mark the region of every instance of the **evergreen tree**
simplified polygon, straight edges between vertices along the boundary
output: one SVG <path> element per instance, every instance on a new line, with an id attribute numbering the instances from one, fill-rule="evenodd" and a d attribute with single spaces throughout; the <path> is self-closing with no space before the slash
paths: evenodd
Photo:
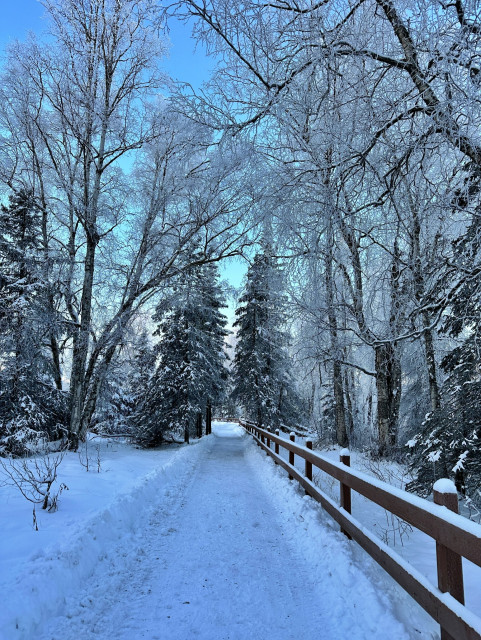
<path id="1" fill-rule="evenodd" d="M 457 340 L 457 345 L 440 361 L 446 377 L 441 389 L 441 406 L 427 416 L 423 424 L 423 430 L 408 443 L 412 450 L 411 469 L 417 475 L 408 488 L 425 495 L 431 492 L 433 482 L 442 477 L 449 477 L 453 479 L 459 492 L 466 495 L 481 506 L 480 490 L 481 486 L 481 375 L 480 371 L 481 349 L 481 288 L 478 274 L 481 256 L 481 227 L 479 215 L 474 216 L 466 233 L 453 243 L 454 258 L 458 266 L 456 286 L 450 307 L 444 316 L 442 331 Z M 455 205 L 462 208 L 467 205 L 469 198 L 480 197 L 481 173 L 471 171 L 466 180 L 465 189 L 459 193 Z M 446 282 L 441 282 L 440 287 L 446 287 Z"/>
<path id="2" fill-rule="evenodd" d="M 431 493 L 433 484 L 438 478 L 447 477 L 453 479 L 459 492 L 467 496 L 480 506 L 481 472 L 481 408 L 479 400 L 481 396 L 481 380 L 479 374 L 479 337 L 473 335 L 443 359 L 442 366 L 448 375 L 441 389 L 443 400 L 442 406 L 437 410 L 429 414 L 423 424 L 423 430 L 408 443 L 412 450 L 411 469 L 415 474 L 415 478 L 407 488 L 425 496 Z"/>
<path id="3" fill-rule="evenodd" d="M 66 421 L 66 408 L 64 395 L 53 385 L 52 364 L 44 344 L 48 330 L 49 318 L 45 311 L 45 297 L 47 286 L 42 279 L 40 240 L 41 234 L 41 219 L 32 192 L 22 191 L 10 197 L 9 205 L 0 207 L 0 449 L 18 455 L 26 453 L 45 439 L 59 438 Z"/>
<path id="4" fill-rule="evenodd" d="M 93 430 L 99 433 L 126 434 L 130 435 L 135 434 L 136 416 L 137 407 L 141 405 L 155 369 L 155 354 L 145 329 L 139 336 L 131 335 L 131 348 L 126 352 L 134 355 L 119 354 L 111 364 L 102 386 L 93 420 Z"/>
<path id="5" fill-rule="evenodd" d="M 285 329 L 287 317 L 286 308 L 286 298 L 283 292 L 282 273 L 268 245 L 262 252 L 256 255 L 248 271 L 245 289 L 236 312 L 237 341 L 233 368 L 234 388 L 233 393 L 235 398 L 244 409 L 249 419 L 268 426 L 276 426 L 283 422 L 288 424 L 299 420 L 299 398 L 294 388 L 287 351 L 289 336 Z"/>
<path id="6" fill-rule="evenodd" d="M 97 403 L 97 407 L 91 423 L 90 430 L 100 434 L 128 434 L 131 430 L 130 419 L 134 409 L 134 400 L 131 391 L 131 384 L 129 373 L 127 370 L 126 362 L 113 362 L 109 368 L 108 374 L 104 380 L 102 386 Z"/>
<path id="7" fill-rule="evenodd" d="M 239 408 L 235 400 L 233 393 L 233 382 L 232 371 L 230 368 L 227 372 L 227 377 L 225 386 L 225 390 L 223 396 L 223 400 L 220 405 L 216 406 L 220 414 L 226 419 L 233 419 L 235 420 L 239 418 Z"/>
<path id="8" fill-rule="evenodd" d="M 155 351 L 150 338 L 145 328 L 140 335 L 131 366 L 130 377 L 130 383 L 131 401 L 134 408 L 142 405 L 145 398 L 146 391 L 150 386 L 153 375 L 155 371 L 156 357 Z"/>
<path id="9" fill-rule="evenodd" d="M 187 428 L 189 435 L 195 435 L 198 416 L 204 413 L 209 400 L 213 405 L 221 403 L 227 374 L 225 367 L 226 356 L 224 347 L 226 318 L 220 310 L 224 306 L 216 266 L 207 264 L 187 269 L 180 277 L 175 287 L 175 296 L 171 309 L 164 311 L 164 305 L 159 306 L 153 319 L 159 322 L 156 332 L 160 339 L 155 348 L 158 364 L 154 375 L 144 390 L 138 390 L 143 395 L 135 414 L 138 442 L 144 446 L 155 446 L 164 440 L 166 433 L 183 434 Z"/>

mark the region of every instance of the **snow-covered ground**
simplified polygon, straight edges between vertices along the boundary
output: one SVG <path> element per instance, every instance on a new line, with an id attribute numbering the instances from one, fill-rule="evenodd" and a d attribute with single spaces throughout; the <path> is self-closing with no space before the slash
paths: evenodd
<path id="1" fill-rule="evenodd" d="M 123 539 L 128 539 L 149 510 L 159 491 L 158 483 L 167 485 L 175 477 L 184 460 L 193 465 L 197 456 L 197 446 L 187 448 L 172 446 L 153 451 L 140 451 L 128 445 L 110 441 L 99 443 L 100 473 L 97 472 L 97 440 L 89 442 L 89 455 L 92 466 L 88 473 L 80 463 L 78 454 L 67 453 L 59 468 L 59 483 L 64 482 L 70 490 L 62 492 L 57 513 L 49 513 L 36 508 L 39 531 L 35 531 L 32 525 L 32 504 L 26 501 L 14 487 L 5 485 L 5 476 L 0 468 L 0 599 L 0 639 L 33 638 L 37 626 L 59 610 L 66 594 L 77 591 L 86 584 L 102 557 Z M 84 450 L 81 457 L 85 463 Z"/>
<path id="2" fill-rule="evenodd" d="M 70 487 L 61 497 L 59 512 L 39 514 L 39 532 L 31 528 L 31 506 L 10 487 L 0 487 L 1 573 L 0 640 L 87 640 L 186 639 L 192 637 L 211 640 L 278 639 L 383 639 L 436 638 L 438 629 L 411 599 L 356 545 L 345 538 L 326 514 L 273 464 L 235 424 L 216 423 L 212 435 L 187 446 L 140 452 L 125 444 L 102 445 L 101 472 L 87 472 L 70 453 L 60 467 L 60 480 Z"/>
<path id="3" fill-rule="evenodd" d="M 436 547 L 433 539 L 394 516 L 379 506 L 353 491 L 352 496 L 352 515 L 431 581 L 433 585 L 437 585 Z M 420 638 L 439 638 L 438 626 L 408 595 L 403 592 L 385 572 L 375 569 L 375 563 L 355 544 L 353 552 L 356 558 L 369 573 L 369 564 L 376 575 L 381 588 L 389 592 L 390 596 L 396 607 L 397 615 L 415 630 Z M 351 451 L 351 467 L 402 489 L 410 479 L 405 468 L 401 465 L 390 461 L 372 461 L 365 455 L 356 451 Z M 463 567 L 466 607 L 479 616 L 481 611 L 481 568 L 463 558 Z M 339 482 L 319 470 L 314 469 L 314 479 L 326 494 L 334 499 L 339 500 Z M 333 447 L 318 452 L 332 461 L 340 462 L 340 447 Z M 304 461 L 296 455 L 294 464 L 300 469 L 304 469 Z M 287 460 L 288 456 L 287 450 L 280 448 L 281 455 Z M 305 438 L 295 438 L 298 444 L 304 445 Z M 288 435 L 281 433 L 281 437 L 288 440 Z M 335 523 L 331 523 L 335 529 L 339 526 Z"/>

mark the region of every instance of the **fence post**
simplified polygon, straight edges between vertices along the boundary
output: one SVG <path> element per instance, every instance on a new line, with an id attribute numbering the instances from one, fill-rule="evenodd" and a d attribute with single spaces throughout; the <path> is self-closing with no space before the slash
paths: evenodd
<path id="1" fill-rule="evenodd" d="M 437 541 L 436 542 L 437 571 L 438 577 L 438 587 L 442 593 L 448 592 L 457 600 L 464 605 L 464 591 L 462 561 L 462 557 Z M 440 479 L 434 484 L 433 491 L 434 503 L 443 506 L 458 514 L 458 499 L 456 487 L 452 481 L 447 479 Z M 441 627 L 441 640 L 455 640 L 448 632 Z"/>
<path id="2" fill-rule="evenodd" d="M 276 441 L 274 444 L 275 453 L 278 455 L 279 455 L 279 445 Z M 280 433 L 279 429 L 276 429 L 275 432 L 276 436 L 279 437 Z M 276 460 L 274 461 L 277 466 L 278 462 Z"/>
<path id="3" fill-rule="evenodd" d="M 305 462 L 305 475 L 308 480 L 312 481 L 312 463 L 307 460 Z M 313 448 L 313 444 L 311 440 L 306 440 L 305 445 L 307 449 L 312 450 Z M 308 492 L 306 489 L 306 494 L 308 494 Z"/>
<path id="4" fill-rule="evenodd" d="M 290 464 L 294 466 L 294 459 L 295 455 L 293 452 L 289 451 L 289 464 Z M 295 434 L 296 433 L 292 432 L 290 434 L 290 441 L 295 442 Z M 294 477 L 289 474 L 289 479 L 292 480 L 293 478 Z"/>
<path id="5" fill-rule="evenodd" d="M 270 450 L 271 445 L 271 441 L 268 435 L 266 439 L 267 441 L 267 446 Z M 267 427 L 267 431 L 270 432 L 272 431 L 271 427 Z M 269 455 L 267 451 L 266 454 L 267 455 Z"/>
<path id="6" fill-rule="evenodd" d="M 340 482 L 340 505 L 343 509 L 349 513 L 351 513 L 351 491 L 350 487 Z M 340 462 L 350 467 L 350 454 L 349 449 L 345 448 L 340 451 Z M 345 534 L 350 540 L 351 536 L 345 531 L 341 527 L 341 532 Z"/>

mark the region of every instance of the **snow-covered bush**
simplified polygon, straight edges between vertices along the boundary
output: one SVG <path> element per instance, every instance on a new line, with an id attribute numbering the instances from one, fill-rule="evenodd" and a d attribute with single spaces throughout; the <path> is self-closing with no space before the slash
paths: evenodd
<path id="1" fill-rule="evenodd" d="M 35 505 L 40 504 L 42 509 L 52 511 L 57 510 L 59 497 L 63 490 L 68 489 L 66 485 L 57 483 L 58 469 L 64 457 L 64 451 L 60 451 L 33 458 L 0 460 L 0 464 L 7 483 L 14 485 L 28 501 Z"/>

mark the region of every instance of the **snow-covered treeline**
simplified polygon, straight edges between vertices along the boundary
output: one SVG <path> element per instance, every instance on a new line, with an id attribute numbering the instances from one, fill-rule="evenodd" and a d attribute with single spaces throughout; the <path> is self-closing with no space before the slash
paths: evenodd
<path id="1" fill-rule="evenodd" d="M 297 338 L 296 358 L 303 371 L 311 421 L 317 424 L 321 436 L 372 448 L 383 456 L 410 443 L 414 468 L 418 471 L 415 489 L 429 493 L 436 477 L 453 476 L 459 489 L 477 499 L 480 478 L 479 435 L 479 281 L 480 257 L 479 196 L 481 157 L 479 88 L 481 32 L 479 4 L 473 0 L 460 0 L 453 3 L 388 0 L 311 1 L 281 0 L 272 2 L 223 0 L 176 2 L 176 15 L 196 19 L 195 34 L 220 61 L 207 96 L 190 96 L 188 116 L 217 127 L 227 135 L 252 141 L 264 160 L 265 211 L 289 280 L 293 324 Z"/>
<path id="2" fill-rule="evenodd" d="M 243 255 L 251 265 L 237 315 L 238 345 L 228 397 L 220 391 L 216 401 L 231 410 L 234 399 L 254 418 L 311 424 L 323 441 L 368 448 L 382 456 L 408 451 L 416 476 L 412 488 L 428 494 L 436 477 L 452 476 L 460 490 L 478 502 L 481 471 L 479 444 L 480 227 L 479 222 L 481 159 L 479 81 L 481 69 L 481 18 L 476 0 L 434 4 L 423 0 L 323 0 L 246 0 L 184 0 L 164 6 L 154 0 L 46 2 L 52 34 L 10 47 L 2 72 L 0 110 L 0 178 L 4 204 L 0 217 L 0 409 L 3 441 L 21 432 L 14 445 L 21 450 L 30 433 L 66 434 L 73 448 L 96 422 L 114 420 L 125 407 L 135 415 L 155 374 L 162 405 L 164 423 L 174 424 L 180 384 L 164 377 L 171 371 L 179 372 L 179 351 L 168 353 L 173 336 L 186 347 L 182 364 L 194 362 L 187 347 L 199 314 L 190 306 L 201 286 L 179 290 L 183 276 L 194 283 L 192 270 L 232 255 Z M 217 60 L 216 72 L 200 93 L 169 80 L 158 69 L 164 46 L 157 27 L 173 15 L 194 25 L 194 34 Z M 263 308 L 253 281 L 267 258 L 280 276 Z M 211 379 L 209 391 L 182 396 L 189 413 L 197 416 L 222 385 Z M 198 353 L 215 355 L 216 366 L 223 367 L 225 358 L 213 341 L 205 352 L 201 335 Z M 158 328 L 154 355 L 142 333 Z M 184 367 L 185 381 L 202 369 Z M 124 402 L 116 390 L 126 376 Z"/>
<path id="3" fill-rule="evenodd" d="M 173 280 L 196 265 L 215 263 L 222 257 L 239 253 L 244 242 L 252 242 L 256 233 L 244 239 L 252 224 L 251 211 L 257 190 L 246 191 L 249 157 L 240 144 L 214 145 L 212 129 L 183 117 L 168 98 L 169 79 L 160 71 L 159 61 L 165 49 L 156 25 L 157 7 L 151 0 L 127 0 L 123 2 L 45 2 L 50 29 L 48 37 L 11 45 L 2 70 L 0 120 L 0 179 L 3 203 L 0 215 L 0 424 L 3 447 L 16 455 L 29 449 L 29 443 L 45 436 L 54 440 L 64 435 L 73 449 L 95 420 L 100 393 L 122 352 L 135 349 L 149 308 L 171 297 Z"/>

